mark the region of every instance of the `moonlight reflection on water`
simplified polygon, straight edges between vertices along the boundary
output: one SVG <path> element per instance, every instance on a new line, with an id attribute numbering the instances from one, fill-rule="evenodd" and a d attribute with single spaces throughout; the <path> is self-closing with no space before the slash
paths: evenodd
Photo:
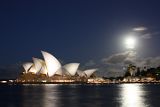
<path id="1" fill-rule="evenodd" d="M 123 84 L 119 87 L 121 87 L 120 92 L 120 96 L 121 96 L 120 100 L 121 104 L 122 107 L 145 107 L 147 106 L 144 96 L 145 98 L 145 94 L 146 94 L 143 88 L 143 85 L 139 84 Z"/>

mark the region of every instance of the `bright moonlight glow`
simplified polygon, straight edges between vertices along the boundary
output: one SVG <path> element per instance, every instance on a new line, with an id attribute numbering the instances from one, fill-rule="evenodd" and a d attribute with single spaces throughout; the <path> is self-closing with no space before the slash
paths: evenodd
<path id="1" fill-rule="evenodd" d="M 127 49 L 134 49 L 135 48 L 136 40 L 134 37 L 127 37 L 125 40 L 125 44 Z"/>

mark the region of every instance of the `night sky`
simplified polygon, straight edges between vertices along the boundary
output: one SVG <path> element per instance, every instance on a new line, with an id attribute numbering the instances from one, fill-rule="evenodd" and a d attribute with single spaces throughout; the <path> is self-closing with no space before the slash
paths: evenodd
<path id="1" fill-rule="evenodd" d="M 134 63 L 138 60 L 142 65 L 146 64 L 155 65 L 160 62 L 160 45 L 159 47 L 160 39 L 160 1 L 156 0 L 71 0 L 42 0 L 44 1 L 38 0 L 1 0 L 0 3 L 0 64 L 4 70 L 4 65 L 13 65 L 27 61 L 31 61 L 32 56 L 42 58 L 40 51 L 43 50 L 51 53 L 64 63 L 75 62 L 80 62 L 81 66 L 92 66 L 99 67 L 103 73 L 112 71 L 117 72 L 116 68 L 125 63 L 131 58 Z M 138 28 L 142 27 L 145 28 L 145 30 L 137 33 L 136 37 L 138 38 L 137 42 L 137 46 L 133 53 L 137 52 L 136 53 L 136 61 L 132 56 L 128 56 L 128 50 L 125 48 L 123 39 L 127 33 L 136 33 L 132 31 L 134 28 Z"/>

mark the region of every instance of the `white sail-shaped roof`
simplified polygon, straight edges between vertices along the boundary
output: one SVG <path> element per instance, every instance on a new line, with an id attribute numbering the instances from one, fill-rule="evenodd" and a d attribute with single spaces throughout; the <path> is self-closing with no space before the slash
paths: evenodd
<path id="1" fill-rule="evenodd" d="M 63 68 L 67 70 L 71 76 L 74 76 L 75 75 L 77 70 L 79 66 L 79 63 L 70 63 L 63 66 Z"/>
<path id="2" fill-rule="evenodd" d="M 82 77 L 86 77 L 86 75 L 83 71 L 79 70 L 77 70 L 77 72 L 78 76 Z"/>
<path id="3" fill-rule="evenodd" d="M 41 51 L 45 61 L 48 72 L 48 76 L 50 77 L 54 75 L 55 74 L 57 70 L 61 68 L 61 64 L 60 63 L 54 56 L 47 52 L 43 51 Z"/>
<path id="4" fill-rule="evenodd" d="M 35 66 L 34 63 L 28 71 L 29 72 L 31 72 L 35 74 L 37 73 L 36 68 L 35 70 Z"/>
<path id="5" fill-rule="evenodd" d="M 33 60 L 36 72 L 37 73 L 41 70 L 42 66 L 43 60 L 36 58 L 32 57 L 34 58 L 32 58 Z"/>
<path id="6" fill-rule="evenodd" d="M 30 69 L 33 64 L 34 63 L 28 62 L 26 63 L 24 63 L 23 66 L 25 70 L 26 74 L 27 73 L 29 69 Z"/>
<path id="7" fill-rule="evenodd" d="M 61 68 L 57 70 L 55 74 L 59 75 L 63 75 L 63 69 Z"/>
<path id="8" fill-rule="evenodd" d="M 85 70 L 84 73 L 88 76 L 86 77 L 90 77 L 97 69 L 87 69 L 89 70 Z"/>
<path id="9" fill-rule="evenodd" d="M 55 74 L 62 75 L 72 76 L 71 75 L 64 67 L 61 67 L 61 68 L 57 70 Z"/>
<path id="10" fill-rule="evenodd" d="M 45 64 L 43 64 L 41 69 L 39 73 L 42 74 L 43 74 L 47 75 L 48 73 L 48 72 L 47 68 Z"/>
<path id="11" fill-rule="evenodd" d="M 39 72 L 36 73 L 38 73 L 47 75 L 48 73 L 46 65 L 44 60 L 36 58 L 33 59 L 33 61 L 34 59 L 37 64 L 37 69 L 39 69 Z M 36 59 L 37 60 L 35 60 L 35 59 Z M 35 64 L 35 65 L 36 65 L 36 64 Z"/>

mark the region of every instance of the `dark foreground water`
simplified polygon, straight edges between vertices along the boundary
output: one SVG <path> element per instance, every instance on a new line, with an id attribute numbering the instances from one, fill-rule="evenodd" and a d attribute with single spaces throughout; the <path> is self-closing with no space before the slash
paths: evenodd
<path id="1" fill-rule="evenodd" d="M 0 85 L 0 107 L 160 107 L 160 84 L 120 84 L 100 85 L 74 85 L 76 84 L 70 85 L 62 85 L 46 84 L 44 85 Z"/>

